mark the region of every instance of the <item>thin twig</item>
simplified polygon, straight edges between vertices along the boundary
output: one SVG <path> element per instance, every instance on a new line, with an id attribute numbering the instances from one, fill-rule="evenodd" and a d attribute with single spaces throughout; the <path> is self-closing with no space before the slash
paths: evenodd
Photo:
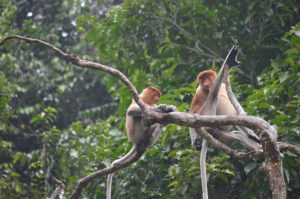
<path id="1" fill-rule="evenodd" d="M 226 69 L 225 67 L 224 76 L 226 87 L 227 94 L 232 104 L 236 110 L 239 115 L 247 115 L 246 113 L 236 98 L 233 92 L 231 87 L 229 75 L 229 71 L 227 67 Z M 261 139 L 250 129 L 246 128 L 242 126 L 239 126 L 239 129 L 246 133 L 249 136 L 259 141 Z"/>
<path id="2" fill-rule="evenodd" d="M 50 173 L 49 176 L 50 174 L 50 176 L 55 182 L 58 186 L 57 187 L 50 197 L 49 199 L 54 199 L 60 194 L 63 189 L 64 185 L 62 182 L 57 179 Z"/>

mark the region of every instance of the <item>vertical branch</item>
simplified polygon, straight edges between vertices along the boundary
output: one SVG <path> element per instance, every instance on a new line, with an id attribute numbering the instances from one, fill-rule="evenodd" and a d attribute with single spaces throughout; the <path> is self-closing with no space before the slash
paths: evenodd
<path id="1" fill-rule="evenodd" d="M 240 115 L 247 115 L 246 113 L 236 98 L 233 92 L 231 87 L 229 75 L 229 71 L 228 67 L 226 67 L 224 72 L 224 76 L 226 87 L 227 94 L 232 104 L 236 110 L 239 116 Z M 239 126 L 238 128 L 252 138 L 258 141 L 260 141 L 260 139 L 251 129 L 244 127 Z"/>
<path id="2" fill-rule="evenodd" d="M 242 107 L 236 98 L 233 92 L 231 87 L 229 75 L 229 71 L 228 66 L 226 69 L 225 67 L 224 76 L 226 86 L 227 94 L 232 104 L 236 110 L 239 116 L 240 115 L 247 115 Z"/>
<path id="3" fill-rule="evenodd" d="M 282 157 L 278 148 L 278 146 L 276 142 L 276 136 L 271 136 L 276 133 L 274 128 L 270 127 L 267 131 L 261 133 L 261 139 L 263 144 L 263 149 L 265 156 L 265 160 L 262 164 L 260 168 L 266 176 L 269 182 L 272 193 L 272 199 L 286 199 L 287 195 L 286 189 L 286 185 L 284 179 Z"/>
<path id="4" fill-rule="evenodd" d="M 260 136 L 262 142 L 262 146 L 265 157 L 265 160 L 260 167 L 263 172 L 266 176 L 269 182 L 272 193 L 272 199 L 286 199 L 286 185 L 284 180 L 283 169 L 282 158 L 276 141 L 277 135 L 277 131 L 273 127 L 269 125 L 268 127 L 261 131 Z M 229 78 L 228 69 L 225 69 L 225 80 L 227 92 L 229 98 L 231 102 L 237 111 L 239 115 L 247 115 L 241 105 L 240 105 L 232 91 Z M 258 137 L 252 130 L 245 127 L 238 127 L 243 131 L 248 134 L 248 136 L 254 137 L 259 139 Z"/>

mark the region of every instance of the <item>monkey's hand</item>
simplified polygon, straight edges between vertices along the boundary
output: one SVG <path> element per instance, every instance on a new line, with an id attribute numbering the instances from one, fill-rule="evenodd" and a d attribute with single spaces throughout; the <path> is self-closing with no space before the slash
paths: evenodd
<path id="1" fill-rule="evenodd" d="M 160 104 L 160 105 L 154 108 L 153 110 L 157 112 L 166 113 L 173 112 L 177 112 L 177 108 L 175 106 L 171 105 L 164 104 Z"/>
<path id="2" fill-rule="evenodd" d="M 241 62 L 237 61 L 237 57 L 240 50 L 238 46 L 233 46 L 229 53 L 228 54 L 226 58 L 225 63 L 228 64 L 229 68 L 234 67 L 232 66 L 237 66 L 241 64 Z"/>
<path id="3" fill-rule="evenodd" d="M 199 136 L 199 138 L 197 137 L 193 140 L 192 141 L 192 145 L 196 151 L 201 151 L 202 147 L 202 140 Z"/>

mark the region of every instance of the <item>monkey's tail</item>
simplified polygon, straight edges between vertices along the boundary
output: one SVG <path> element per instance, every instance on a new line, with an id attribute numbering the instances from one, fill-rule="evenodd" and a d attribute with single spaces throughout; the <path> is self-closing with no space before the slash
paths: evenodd
<path id="1" fill-rule="evenodd" d="M 137 149 L 137 145 L 135 143 L 134 145 L 130 151 L 123 157 L 119 159 L 112 162 L 112 166 L 116 165 L 117 164 L 123 164 L 127 161 L 134 157 L 136 153 Z M 111 173 L 108 175 L 107 182 L 106 195 L 106 199 L 111 199 L 112 183 L 113 177 L 113 173 Z"/>
<path id="2" fill-rule="evenodd" d="M 203 199 L 208 199 L 207 183 L 206 168 L 206 157 L 208 146 L 207 140 L 203 139 L 202 144 L 202 146 L 200 158 L 200 163 L 201 177 L 202 187 Z"/>
<path id="3" fill-rule="evenodd" d="M 113 173 L 112 173 L 108 175 L 107 182 L 106 197 L 106 199 L 111 199 L 111 191 L 112 183 Z"/>
<path id="4" fill-rule="evenodd" d="M 111 173 L 108 175 L 107 182 L 106 197 L 106 199 L 111 199 L 111 195 L 112 185 L 113 173 Z"/>

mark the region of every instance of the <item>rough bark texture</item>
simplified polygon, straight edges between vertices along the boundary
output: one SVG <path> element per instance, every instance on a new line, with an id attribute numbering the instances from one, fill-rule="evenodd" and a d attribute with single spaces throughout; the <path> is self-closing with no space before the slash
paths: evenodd
<path id="1" fill-rule="evenodd" d="M 64 184 L 53 176 L 51 173 L 50 176 L 55 182 L 58 186 L 57 187 L 52 194 L 49 199 L 55 199 L 61 192 L 63 190 Z"/>
<path id="2" fill-rule="evenodd" d="M 267 177 L 268 180 L 272 191 L 272 199 L 285 199 L 287 195 L 286 189 L 286 185 L 284 179 L 283 169 L 282 158 L 279 151 L 276 140 L 276 133 L 277 133 L 274 128 L 271 128 L 267 130 L 269 131 L 263 131 L 260 136 L 263 144 L 263 148 L 265 157 L 265 160 L 260 167 Z"/>
<path id="3" fill-rule="evenodd" d="M 75 189 L 70 198 L 71 199 L 77 199 L 81 196 L 83 189 L 87 186 L 89 182 L 97 178 L 105 176 L 109 174 L 117 171 L 123 168 L 127 167 L 141 158 L 141 156 L 145 153 L 146 149 L 147 148 L 139 148 L 139 149 L 135 155 L 135 156 L 130 159 L 122 164 L 123 165 L 116 165 L 100 170 L 99 170 L 84 177 L 79 180 Z"/>
<path id="4" fill-rule="evenodd" d="M 78 55 L 72 54 L 67 54 L 50 44 L 40 40 L 15 35 L 7 37 L 0 42 L 0 47 L 7 41 L 11 39 L 17 39 L 24 40 L 31 43 L 37 43 L 47 47 L 58 53 L 60 55 L 77 66 L 100 70 L 110 74 L 120 79 L 130 90 L 135 100 L 143 112 L 145 124 L 150 125 L 156 123 L 160 123 L 165 125 L 170 123 L 195 128 L 199 128 L 207 126 L 238 125 L 236 126 L 246 127 L 258 133 L 262 143 L 262 148 L 263 150 L 251 151 L 247 153 L 237 152 L 214 138 L 209 134 L 204 132 L 202 136 L 211 144 L 222 150 L 231 156 L 237 159 L 251 159 L 263 154 L 265 156 L 265 160 L 261 166 L 261 168 L 269 181 L 273 199 L 286 199 L 286 187 L 283 174 L 282 158 L 279 149 L 288 150 L 300 156 L 300 150 L 298 147 L 288 144 L 276 142 L 277 131 L 264 120 L 260 118 L 246 115 L 230 116 L 202 116 L 195 114 L 190 114 L 181 112 L 159 113 L 153 111 L 147 108 L 139 98 L 137 90 L 131 83 L 124 74 L 117 70 L 107 66 L 97 63 L 79 59 Z M 140 158 L 146 150 L 145 148 L 141 148 L 134 157 L 120 166 L 114 166 L 97 171 L 79 180 L 76 188 L 71 197 L 72 199 L 79 198 L 84 188 L 90 181 L 121 169 L 131 164 Z M 243 108 L 236 106 L 242 114 L 243 112 Z M 58 195 L 56 191 L 52 194 L 54 198 Z M 59 191 L 63 188 L 59 184 Z M 248 132 L 249 136 L 252 132 Z"/>

